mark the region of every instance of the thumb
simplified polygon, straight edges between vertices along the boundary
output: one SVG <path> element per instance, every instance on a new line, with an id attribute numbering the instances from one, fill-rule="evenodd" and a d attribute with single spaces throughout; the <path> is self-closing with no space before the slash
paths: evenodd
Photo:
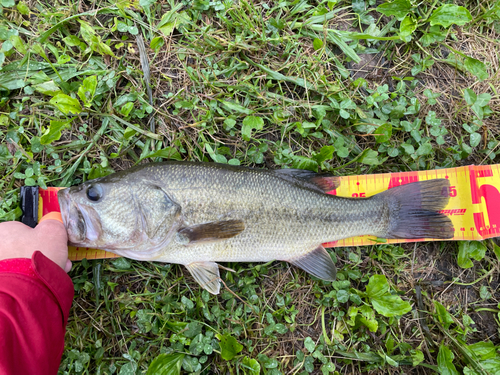
<path id="1" fill-rule="evenodd" d="M 57 212 L 52 212 L 42 217 L 35 230 L 38 243 L 37 246 L 41 252 L 67 272 L 68 272 L 72 265 L 68 263 L 68 248 L 67 244 L 68 240 L 66 229 L 62 221 L 61 214 Z"/>
<path id="2" fill-rule="evenodd" d="M 68 259 L 67 258 L 66 264 L 64 268 L 64 271 L 67 273 L 71 271 L 72 266 L 72 262 Z"/>

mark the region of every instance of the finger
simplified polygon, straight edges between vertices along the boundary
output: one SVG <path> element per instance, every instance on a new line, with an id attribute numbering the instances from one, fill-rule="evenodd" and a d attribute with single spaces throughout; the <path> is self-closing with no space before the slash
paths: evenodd
<path id="1" fill-rule="evenodd" d="M 45 240 L 53 241 L 56 244 L 61 244 L 67 245 L 68 240 L 66 230 L 64 225 L 58 219 L 47 218 L 38 224 L 35 228 L 35 230 L 40 239 L 45 238 Z"/>
<path id="2" fill-rule="evenodd" d="M 66 264 L 64 268 L 65 272 L 67 273 L 71 271 L 72 266 L 72 262 L 68 259 L 67 258 Z"/>
<path id="3" fill-rule="evenodd" d="M 41 251 L 46 256 L 65 270 L 67 266 L 68 252 L 68 247 L 67 245 L 68 239 L 65 227 L 59 220 L 47 219 L 38 224 L 34 230 L 36 235 L 34 237 L 35 242 L 33 247 Z"/>

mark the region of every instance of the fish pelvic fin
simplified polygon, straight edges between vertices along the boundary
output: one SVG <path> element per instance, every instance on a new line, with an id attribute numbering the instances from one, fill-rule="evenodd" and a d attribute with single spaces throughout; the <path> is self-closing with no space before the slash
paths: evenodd
<path id="1" fill-rule="evenodd" d="M 320 279 L 328 281 L 334 281 L 336 278 L 337 269 L 329 254 L 323 246 L 320 245 L 313 250 L 305 254 L 286 260 L 288 262 L 302 269 L 308 273 Z"/>
<path id="2" fill-rule="evenodd" d="M 205 289 L 212 294 L 216 295 L 219 294 L 220 288 L 220 277 L 218 264 L 214 262 L 206 261 L 208 262 L 195 262 L 185 265 L 195 280 Z"/>
<path id="3" fill-rule="evenodd" d="M 385 233 L 376 233 L 375 235 L 384 238 L 395 238 L 418 239 L 426 238 L 447 239 L 453 238 L 454 234 L 454 228 L 450 219 L 438 211 L 443 210 L 448 203 L 449 199 L 449 181 L 445 179 L 436 179 L 411 183 L 392 188 L 375 196 L 376 199 L 384 199 L 389 210 L 389 224 Z"/>
<path id="4" fill-rule="evenodd" d="M 210 242 L 227 239 L 235 236 L 244 231 L 245 225 L 243 221 L 239 220 L 226 220 L 228 221 L 211 222 L 202 224 L 194 225 L 180 229 L 177 234 L 177 242 L 184 245 L 191 245 L 203 242 Z"/>

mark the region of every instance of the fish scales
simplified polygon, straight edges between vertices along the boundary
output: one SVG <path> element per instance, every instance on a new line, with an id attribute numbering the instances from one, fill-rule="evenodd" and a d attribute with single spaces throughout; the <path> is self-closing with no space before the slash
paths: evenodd
<path id="1" fill-rule="evenodd" d="M 372 232 L 377 232 L 382 224 L 380 205 L 372 202 L 340 199 L 298 187 L 289 187 L 287 182 L 264 171 L 252 170 L 246 173 L 236 172 L 236 176 L 223 168 L 210 168 L 194 165 L 186 168 L 182 163 L 160 172 L 157 180 L 183 209 L 186 225 L 232 219 L 238 219 L 245 222 L 245 231 L 239 235 L 224 242 L 198 245 L 187 248 L 174 242 L 164 249 L 158 261 L 186 263 L 196 260 L 231 261 L 267 261 L 271 259 L 281 260 L 289 257 L 303 254 L 320 243 Z M 150 167 L 143 170 L 147 174 L 156 174 L 155 167 Z M 365 220 L 369 216 L 373 220 Z M 164 175 L 171 175 L 168 179 Z"/>
<path id="2" fill-rule="evenodd" d="M 335 278 L 335 267 L 322 243 L 360 235 L 374 235 L 387 238 L 419 238 L 423 237 L 450 238 L 454 229 L 447 217 L 437 212 L 446 206 L 448 198 L 443 192 L 449 184 L 445 179 L 408 184 L 367 198 L 351 199 L 325 194 L 324 190 L 330 187 L 331 177 L 298 170 L 269 171 L 209 163 L 165 162 L 143 165 L 61 191 L 59 197 L 64 220 L 70 240 L 75 245 L 99 248 L 138 260 L 150 260 L 183 264 L 188 268 L 197 281 L 212 293 L 218 293 L 219 289 L 217 262 L 266 262 L 272 260 L 284 260 L 300 267 L 314 275 L 327 280 Z"/>

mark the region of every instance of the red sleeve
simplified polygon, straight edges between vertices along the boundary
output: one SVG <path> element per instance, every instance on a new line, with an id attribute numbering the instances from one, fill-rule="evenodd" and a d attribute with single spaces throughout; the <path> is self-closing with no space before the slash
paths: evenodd
<path id="1" fill-rule="evenodd" d="M 16 374 L 47 375 L 57 374 L 64 348 L 64 340 L 65 330 L 74 293 L 74 289 L 71 279 L 61 268 L 37 250 L 30 259 L 11 259 L 0 262 L 0 375 L 7 375 Z"/>

